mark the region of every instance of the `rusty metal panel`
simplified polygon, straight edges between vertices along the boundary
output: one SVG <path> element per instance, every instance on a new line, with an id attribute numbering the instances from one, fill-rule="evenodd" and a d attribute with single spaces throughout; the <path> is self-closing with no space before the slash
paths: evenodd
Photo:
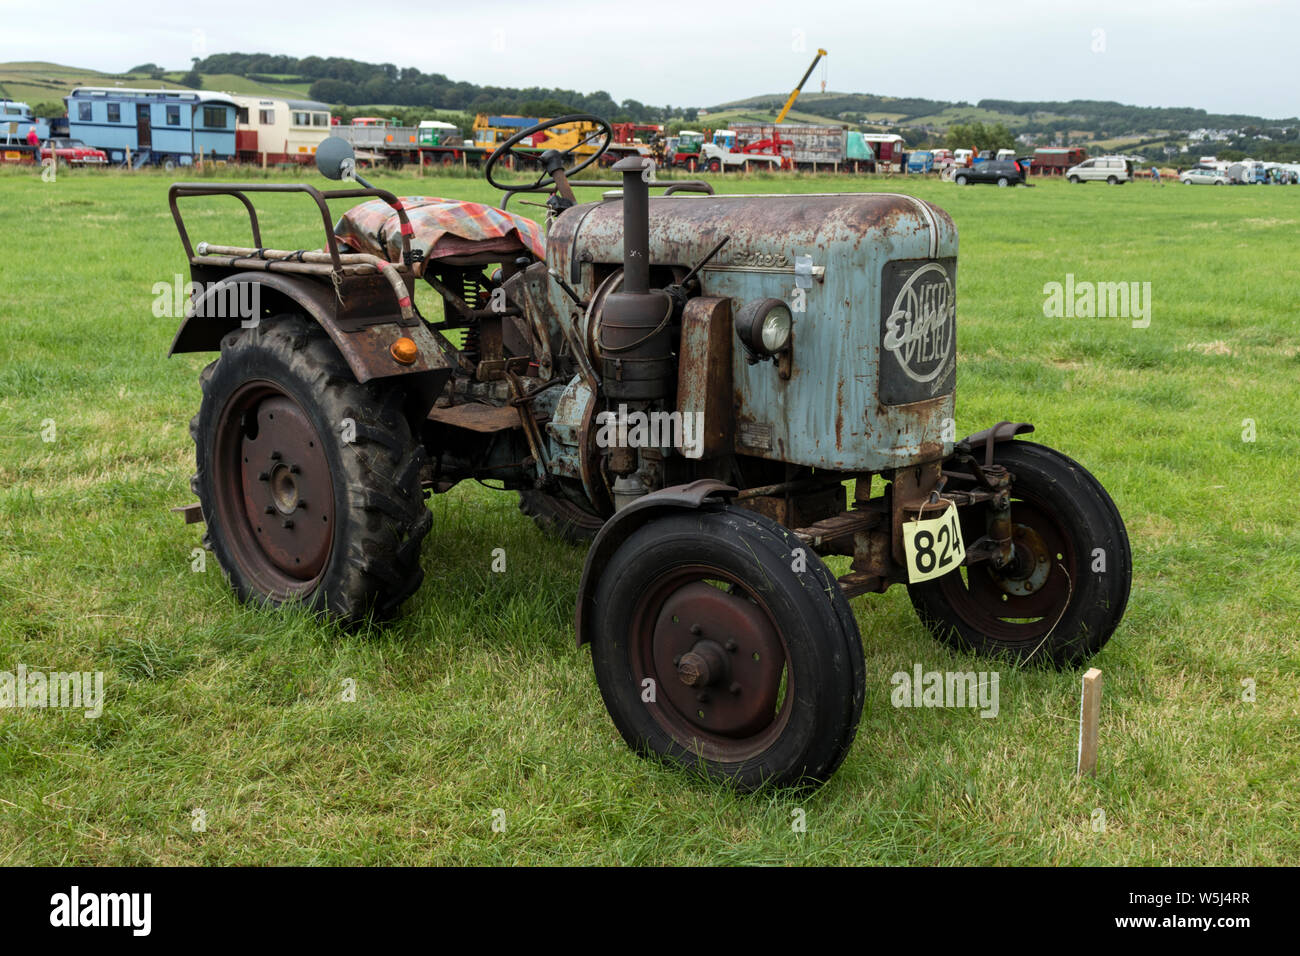
<path id="1" fill-rule="evenodd" d="M 435 406 L 428 413 L 428 419 L 444 424 L 465 428 L 479 433 L 491 433 L 520 427 L 521 421 L 518 410 L 512 406 L 496 406 L 473 402 L 469 402 L 452 406 Z"/>
<path id="2" fill-rule="evenodd" d="M 728 242 L 701 274 L 703 296 L 732 299 L 733 314 L 745 302 L 773 296 L 790 302 L 794 316 L 791 376 L 784 380 L 774 362 L 747 363 L 743 349 L 732 349 L 732 388 L 737 452 L 813 467 L 842 471 L 883 471 L 942 457 L 951 449 L 952 388 L 908 404 L 885 405 L 879 396 L 882 360 L 898 361 L 883 346 L 882 322 L 909 303 L 885 302 L 881 292 L 886 264 L 899 260 L 942 260 L 957 255 L 957 232 L 947 213 L 919 199 L 892 194 L 810 194 L 798 195 L 657 197 L 650 201 L 650 253 L 653 264 L 692 266 L 725 236 Z M 566 212 L 558 219 L 548 241 L 548 261 L 560 269 L 572 254 L 597 264 L 622 262 L 622 210 L 616 202 Z M 683 370 L 697 359 L 683 350 Z M 947 336 L 945 348 L 956 349 L 953 337 Z"/>
<path id="3" fill-rule="evenodd" d="M 733 334 L 730 300 L 716 297 L 698 297 L 690 300 L 683 311 L 680 355 L 686 358 L 679 366 L 677 404 L 682 415 L 699 414 L 704 425 L 700 433 L 702 457 L 712 457 L 729 452 L 732 446 L 734 408 L 732 394 L 732 350 Z"/>

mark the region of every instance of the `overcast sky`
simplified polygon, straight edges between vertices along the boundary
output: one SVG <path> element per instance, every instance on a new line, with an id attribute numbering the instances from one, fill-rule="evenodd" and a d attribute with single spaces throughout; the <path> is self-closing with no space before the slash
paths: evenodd
<path id="1" fill-rule="evenodd" d="M 705 106 L 759 94 L 789 92 L 819 46 L 827 49 L 827 90 L 976 102 L 982 98 L 1033 100 L 1103 99 L 1140 105 L 1183 106 L 1277 118 L 1300 115 L 1300 0 L 938 0 L 881 3 L 846 0 L 711 0 L 686 3 L 675 0 L 475 0 L 402 3 L 324 0 L 198 3 L 0 0 L 0 61 L 44 60 L 116 73 L 150 60 L 170 69 L 188 67 L 191 56 L 220 52 L 261 52 L 342 57 L 407 66 L 479 84 L 560 87 L 662 105 Z M 821 67 L 804 90 L 820 89 Z"/>

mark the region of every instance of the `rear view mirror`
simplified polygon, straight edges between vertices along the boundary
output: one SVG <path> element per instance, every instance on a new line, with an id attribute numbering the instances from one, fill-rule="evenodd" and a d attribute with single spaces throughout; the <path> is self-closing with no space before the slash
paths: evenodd
<path id="1" fill-rule="evenodd" d="M 351 144 L 338 136 L 330 136 L 323 141 L 316 150 L 315 159 L 318 170 L 327 178 L 332 180 L 351 179 L 355 174 L 355 156 Z"/>

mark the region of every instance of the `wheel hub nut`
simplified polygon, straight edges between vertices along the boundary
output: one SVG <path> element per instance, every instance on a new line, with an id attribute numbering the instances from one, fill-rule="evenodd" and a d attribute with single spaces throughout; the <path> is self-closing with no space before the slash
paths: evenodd
<path id="1" fill-rule="evenodd" d="M 702 688 L 718 683 L 723 679 L 726 668 L 726 658 L 722 648 L 713 641 L 705 640 L 697 642 L 691 650 L 682 655 L 677 665 L 678 678 L 688 686 Z"/>

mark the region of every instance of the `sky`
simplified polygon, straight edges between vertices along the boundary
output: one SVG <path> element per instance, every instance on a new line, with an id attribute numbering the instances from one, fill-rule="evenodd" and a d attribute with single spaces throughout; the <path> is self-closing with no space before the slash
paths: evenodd
<path id="1" fill-rule="evenodd" d="M 42 60 L 116 73 L 148 61 L 170 69 L 188 68 L 191 57 L 220 52 L 263 52 L 301 56 L 338 56 L 417 69 L 483 85 L 559 87 L 661 105 L 704 106 L 761 94 L 789 93 L 820 46 L 825 49 L 826 90 L 975 102 L 984 98 L 1031 100 L 1098 99 L 1145 106 L 1175 106 L 1277 118 L 1300 115 L 1297 50 L 1300 33 L 1300 0 L 930 0 L 916 3 L 839 0 L 709 0 L 621 0 L 474 0 L 393 4 L 330 0 L 197 3 L 87 0 L 62 0 L 55 6 L 30 0 L 0 0 L 0 62 Z M 821 66 L 804 91 L 820 90 Z"/>

